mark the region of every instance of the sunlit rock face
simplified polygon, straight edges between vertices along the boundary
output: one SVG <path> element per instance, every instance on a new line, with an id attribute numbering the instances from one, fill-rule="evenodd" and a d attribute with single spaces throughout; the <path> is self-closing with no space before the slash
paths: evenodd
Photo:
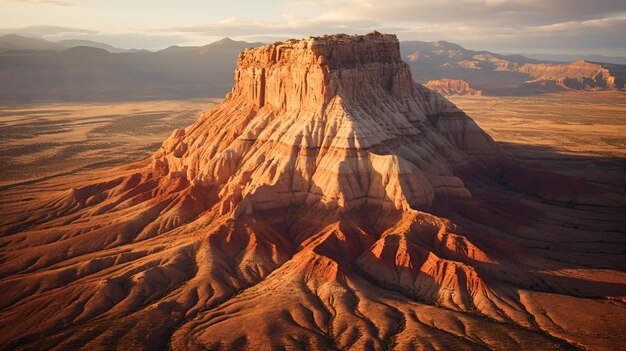
<path id="1" fill-rule="evenodd" d="M 437 80 L 431 80 L 425 83 L 424 86 L 441 94 L 445 96 L 454 95 L 474 95 L 478 96 L 482 95 L 482 91 L 474 89 L 466 82 L 462 80 L 444 78 Z"/>
<path id="2" fill-rule="evenodd" d="M 413 82 L 409 68 L 400 58 L 398 41 L 394 35 L 374 33 L 364 36 L 337 35 L 290 41 L 247 50 L 240 55 L 235 76 L 235 87 L 220 106 L 207 113 L 195 124 L 182 131 L 176 131 L 154 157 L 154 167 L 200 182 L 222 186 L 221 196 L 229 199 L 234 214 L 249 213 L 255 208 L 266 209 L 304 203 L 322 203 L 349 209 L 365 204 L 372 204 L 399 209 L 419 208 L 430 205 L 436 196 L 470 197 L 462 181 L 451 173 L 453 168 L 466 162 L 469 154 L 494 152 L 494 143 L 475 123 L 450 103 Z"/>

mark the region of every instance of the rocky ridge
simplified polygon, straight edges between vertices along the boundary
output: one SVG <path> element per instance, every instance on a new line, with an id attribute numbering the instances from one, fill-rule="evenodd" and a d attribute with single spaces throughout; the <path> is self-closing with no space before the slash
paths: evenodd
<path id="1" fill-rule="evenodd" d="M 250 213 L 255 206 L 266 209 L 301 203 L 331 203 L 348 210 L 366 203 L 401 209 L 407 209 L 430 205 L 436 196 L 468 197 L 469 193 L 459 178 L 453 175 L 453 168 L 467 162 L 467 153 L 494 154 L 496 145 L 476 124 L 450 103 L 413 82 L 409 68 L 400 58 L 398 41 L 395 36 L 376 34 L 362 37 L 336 36 L 275 44 L 243 52 L 239 58 L 233 90 L 219 107 L 206 114 L 193 126 L 175 132 L 154 157 L 154 168 L 163 173 L 180 174 L 197 182 L 222 186 L 221 194 L 238 213 Z M 220 138 L 209 138 L 218 127 L 222 129 Z"/>
<path id="2" fill-rule="evenodd" d="M 425 83 L 424 86 L 441 94 L 445 96 L 454 95 L 474 95 L 478 96 L 483 95 L 481 91 L 473 89 L 468 83 L 462 80 L 458 80 L 452 79 L 445 78 L 438 80 L 431 80 Z"/>
<path id="3" fill-rule="evenodd" d="M 437 81 L 445 77 L 455 80 L 462 80 L 486 95 L 520 95 L 577 90 L 624 90 L 626 81 L 623 65 L 592 62 L 581 60 L 568 63 L 548 62 L 537 61 L 520 55 L 501 55 L 485 51 L 475 51 L 466 49 L 454 43 L 440 41 L 431 43 L 423 42 L 403 42 L 403 55 L 408 61 L 415 79 L 419 82 Z"/>

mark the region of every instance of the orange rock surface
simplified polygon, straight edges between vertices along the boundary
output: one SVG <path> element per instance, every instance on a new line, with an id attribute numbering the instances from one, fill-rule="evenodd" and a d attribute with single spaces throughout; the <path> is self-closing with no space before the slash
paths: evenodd
<path id="1" fill-rule="evenodd" d="M 457 80 L 445 78 L 438 80 L 431 80 L 424 84 L 424 86 L 439 93 L 443 95 L 475 95 L 479 96 L 482 95 L 481 91 L 473 89 L 468 83 L 462 80 Z"/>
<path id="2" fill-rule="evenodd" d="M 618 349 L 626 346 L 622 337 L 626 321 L 624 263 L 615 256 L 579 258 L 574 252 L 578 242 L 597 240 L 620 243 L 618 216 L 612 210 L 620 204 L 586 202 L 587 212 L 617 220 L 597 223 L 575 209 L 551 205 L 533 195 L 524 195 L 502 185 L 502 173 L 518 180 L 526 172 L 499 161 L 498 146 L 470 118 L 438 94 L 414 83 L 407 65 L 400 60 L 397 37 L 376 32 L 363 36 L 336 35 L 288 41 L 245 51 L 239 56 L 234 88 L 223 102 L 183 130 L 176 130 L 150 159 L 132 165 L 3 190 L 0 212 L 0 312 L 0 346 L 13 349 L 173 349 L 258 350 L 573 349 Z M 593 330 L 580 331 L 587 316 L 560 305 L 580 302 L 594 318 Z M 599 191 L 572 180 L 560 192 L 576 191 L 585 200 Z M 594 270 L 609 270 L 612 281 L 589 281 Z M 540 182 L 551 173 L 529 172 Z M 524 191 L 527 182 L 515 181 L 516 190 Z M 548 241 L 555 251 L 543 248 Z M 562 228 L 564 222 L 577 228 Z"/>

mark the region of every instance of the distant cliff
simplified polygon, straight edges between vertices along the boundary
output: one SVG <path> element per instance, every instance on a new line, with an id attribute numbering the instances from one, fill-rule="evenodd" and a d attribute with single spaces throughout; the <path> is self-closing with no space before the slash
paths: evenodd
<path id="1" fill-rule="evenodd" d="M 582 60 L 566 63 L 534 60 L 520 55 L 500 55 L 485 51 L 468 50 L 457 44 L 442 41 L 432 42 L 413 42 L 402 42 L 402 54 L 409 64 L 415 79 L 421 83 L 440 80 L 444 78 L 463 81 L 472 87 L 486 95 L 524 95 L 540 93 L 574 90 L 623 89 L 626 83 L 626 66 L 606 63 L 596 63 Z M 443 89 L 442 84 L 436 84 L 437 89 Z"/>
<path id="2" fill-rule="evenodd" d="M 462 80 L 457 80 L 445 78 L 438 80 L 431 80 L 423 85 L 432 90 L 436 91 L 444 95 L 482 95 L 482 91 L 474 89 L 466 82 Z"/>

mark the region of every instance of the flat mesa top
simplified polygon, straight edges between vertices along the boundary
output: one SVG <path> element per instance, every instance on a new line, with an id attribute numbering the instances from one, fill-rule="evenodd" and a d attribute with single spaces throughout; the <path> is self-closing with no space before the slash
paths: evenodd
<path id="1" fill-rule="evenodd" d="M 320 36 L 310 36 L 309 38 L 300 40 L 294 39 L 287 40 L 285 43 L 291 43 L 306 42 L 321 45 L 333 45 L 352 44 L 366 42 L 381 42 L 385 41 L 398 42 L 397 38 L 395 34 L 386 34 L 375 31 L 364 35 L 355 34 L 357 35 L 350 35 L 343 33 L 339 33 Z M 280 42 L 276 44 L 281 44 Z"/>
<path id="2" fill-rule="evenodd" d="M 265 67 L 281 63 L 293 62 L 304 63 L 315 63 L 327 65 L 332 69 L 352 67 L 358 64 L 377 63 L 401 63 L 400 55 L 399 42 L 396 35 L 373 32 L 363 35 L 356 35 L 338 34 L 319 36 L 313 36 L 306 39 L 292 39 L 282 42 L 278 42 L 260 47 L 247 49 L 239 55 L 238 67 L 255 66 L 253 67 Z"/>

